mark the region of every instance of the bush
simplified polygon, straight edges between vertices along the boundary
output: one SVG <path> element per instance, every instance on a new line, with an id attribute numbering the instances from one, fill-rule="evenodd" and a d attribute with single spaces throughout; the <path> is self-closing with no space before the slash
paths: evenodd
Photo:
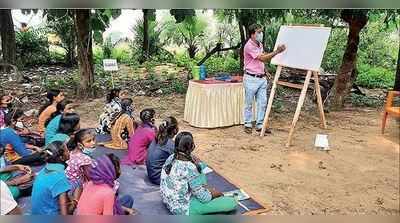
<path id="1" fill-rule="evenodd" d="M 111 58 L 116 59 L 118 62 L 119 63 L 127 64 L 131 62 L 132 58 L 132 53 L 130 47 L 126 45 L 123 45 L 116 47 L 112 50 L 111 54 Z"/>
<path id="2" fill-rule="evenodd" d="M 205 65 L 207 70 L 207 74 L 213 74 L 219 72 L 236 73 L 240 71 L 240 64 L 239 60 L 234 59 L 233 57 L 227 56 L 220 57 L 212 56 L 205 63 Z"/>
<path id="3" fill-rule="evenodd" d="M 16 45 L 17 63 L 24 67 L 25 66 L 39 65 L 48 63 L 50 59 L 49 46 L 48 40 L 46 34 L 46 30 L 42 29 L 29 29 L 28 31 L 22 32 L 16 32 Z"/>
<path id="4" fill-rule="evenodd" d="M 356 80 L 356 84 L 363 87 L 372 88 L 384 88 L 388 89 L 393 87 L 394 85 L 395 78 L 394 71 L 389 70 L 382 67 L 372 67 L 368 65 L 363 64 L 358 66 L 358 75 Z"/>
<path id="5" fill-rule="evenodd" d="M 102 62 L 104 58 L 103 49 L 101 47 L 95 46 L 93 48 L 93 59 L 95 64 L 101 64 L 104 62 Z"/>

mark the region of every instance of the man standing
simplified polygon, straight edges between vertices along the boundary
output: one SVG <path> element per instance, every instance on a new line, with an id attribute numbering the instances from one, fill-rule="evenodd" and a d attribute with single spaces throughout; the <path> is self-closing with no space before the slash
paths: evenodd
<path id="1" fill-rule="evenodd" d="M 282 52 L 286 49 L 284 45 L 279 45 L 276 50 L 270 53 L 264 53 L 262 44 L 263 36 L 261 26 L 257 24 L 253 24 L 249 26 L 250 38 L 244 48 L 244 72 L 245 104 L 244 114 L 245 132 L 251 135 L 252 131 L 252 124 L 253 110 L 252 108 L 254 96 L 257 104 L 256 125 L 256 131 L 261 131 L 263 124 L 267 103 L 267 88 L 268 84 L 266 79 L 264 62 L 266 62 L 276 55 Z M 270 129 L 265 132 L 271 133 Z"/>

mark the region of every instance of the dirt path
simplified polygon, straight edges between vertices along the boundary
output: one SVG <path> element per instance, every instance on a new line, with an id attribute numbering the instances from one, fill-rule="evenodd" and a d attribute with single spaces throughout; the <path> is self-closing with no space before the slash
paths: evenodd
<path id="1" fill-rule="evenodd" d="M 272 209 L 271 214 L 400 214 L 399 169 L 399 123 L 391 119 L 388 123 L 385 136 L 379 133 L 381 115 L 379 111 L 362 109 L 358 111 L 348 111 L 331 113 L 327 114 L 328 130 L 319 129 L 319 120 L 311 111 L 303 112 L 295 131 L 294 146 L 288 149 L 284 147 L 293 113 L 274 115 L 272 121 L 273 134 L 262 138 L 255 135 L 251 136 L 243 133 L 241 126 L 211 130 L 194 128 L 183 122 L 184 96 L 177 95 L 159 98 L 137 97 L 133 99 L 138 112 L 145 107 L 155 107 L 158 113 L 158 118 L 172 115 L 180 119 L 180 130 L 190 131 L 194 134 L 197 147 L 196 154 L 225 176 L 231 179 L 242 188 L 260 201 L 270 205 Z M 82 127 L 94 127 L 97 122 L 97 118 L 102 109 L 103 100 L 97 99 L 79 107 L 78 110 L 82 116 Z M 314 138 L 317 133 L 328 133 L 331 151 L 327 152 L 317 151 L 313 146 Z"/>

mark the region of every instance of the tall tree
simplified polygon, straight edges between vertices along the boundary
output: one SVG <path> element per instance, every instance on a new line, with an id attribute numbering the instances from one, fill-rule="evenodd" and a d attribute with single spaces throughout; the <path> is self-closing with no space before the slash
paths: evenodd
<path id="1" fill-rule="evenodd" d="M 94 94 L 91 87 L 94 82 L 93 54 L 92 49 L 92 36 L 91 27 L 90 23 L 91 13 L 90 9 L 76 9 L 74 15 L 74 21 L 76 33 L 77 44 L 79 67 L 81 80 L 80 85 L 78 89 L 78 94 L 84 97 L 91 96 Z"/>
<path id="2" fill-rule="evenodd" d="M 194 58 L 199 49 L 200 43 L 202 39 L 205 35 L 207 24 L 203 19 L 196 16 L 191 17 L 186 17 L 182 22 L 176 23 L 173 19 L 165 22 L 165 34 L 172 37 L 169 40 L 179 45 L 185 45 L 187 49 L 188 54 L 190 58 Z"/>
<path id="3" fill-rule="evenodd" d="M 154 22 L 156 18 L 155 14 L 156 10 L 154 9 L 143 9 L 143 40 L 142 51 L 143 49 L 142 57 L 140 62 L 142 63 L 148 59 L 149 55 L 149 50 L 150 46 L 149 39 L 149 35 L 151 26 L 149 24 L 150 22 Z"/>
<path id="4" fill-rule="evenodd" d="M 337 110 L 341 110 L 343 107 L 345 98 L 349 93 L 352 87 L 353 83 L 357 77 L 357 55 L 358 47 L 360 40 L 360 31 L 364 28 L 368 21 L 368 10 L 345 9 L 341 11 L 340 18 L 344 21 L 349 25 L 349 32 L 346 46 L 341 65 L 333 87 L 333 98 L 330 105 L 332 109 Z"/>
<path id="5" fill-rule="evenodd" d="M 112 9 L 99 9 L 95 10 L 87 9 L 76 9 L 74 12 L 74 20 L 75 30 L 77 45 L 77 49 L 79 65 L 80 75 L 81 79 L 80 81 L 80 85 L 78 89 L 78 95 L 85 97 L 92 96 L 95 94 L 93 87 L 94 79 L 94 73 L 93 58 L 92 45 L 93 40 L 99 43 L 103 43 L 102 33 L 108 26 L 110 22 L 111 18 L 117 18 L 120 14 L 122 10 Z"/>
<path id="6" fill-rule="evenodd" d="M 3 60 L 8 63 L 15 65 L 16 59 L 16 42 L 15 37 L 14 26 L 11 11 L 11 9 L 0 9 L 0 33 L 3 55 Z"/>

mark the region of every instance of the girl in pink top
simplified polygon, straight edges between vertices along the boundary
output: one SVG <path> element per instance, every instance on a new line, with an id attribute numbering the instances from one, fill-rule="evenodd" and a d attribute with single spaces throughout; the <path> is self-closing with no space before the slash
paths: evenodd
<path id="1" fill-rule="evenodd" d="M 116 180 L 121 175 L 119 158 L 112 154 L 108 154 L 99 157 L 94 161 L 93 166 L 89 171 L 89 175 L 90 181 L 85 185 L 81 196 L 78 203 L 76 215 L 113 215 L 134 214 L 137 212 L 132 208 L 133 202 L 132 196 L 126 195 L 119 199 L 117 199 L 117 192 L 119 184 Z"/>
<path id="2" fill-rule="evenodd" d="M 88 182 L 88 171 L 92 163 L 92 159 L 90 154 L 95 148 L 95 131 L 92 129 L 81 129 L 72 137 L 68 143 L 68 147 L 70 151 L 70 158 L 67 162 L 67 167 L 65 171 L 66 176 L 72 188 L 71 190 L 74 198 L 79 199 L 82 192 L 84 183 Z M 74 207 L 76 207 L 78 200 L 73 200 Z"/>
<path id="3" fill-rule="evenodd" d="M 128 149 L 128 154 L 122 159 L 122 164 L 129 165 L 144 165 L 147 155 L 147 150 L 151 142 L 155 139 L 157 129 L 154 125 L 154 117 L 155 113 L 154 109 L 145 109 L 140 112 L 140 118 L 142 123 L 129 138 Z"/>

